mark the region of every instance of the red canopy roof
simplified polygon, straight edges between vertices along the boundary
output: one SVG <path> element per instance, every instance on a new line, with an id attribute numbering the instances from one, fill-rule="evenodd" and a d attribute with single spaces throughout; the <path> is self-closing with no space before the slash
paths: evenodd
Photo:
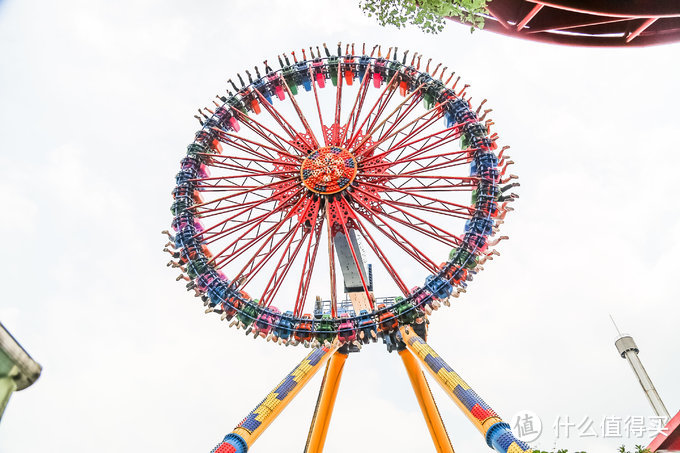
<path id="1" fill-rule="evenodd" d="M 651 452 L 664 451 L 668 451 L 672 452 L 676 451 L 680 451 L 680 411 L 667 423 L 663 433 L 661 433 L 649 444 L 648 448 Z"/>
<path id="2" fill-rule="evenodd" d="M 491 31 L 525 39 L 565 45 L 616 47 L 619 46 L 643 46 L 680 41 L 680 1 L 638 0 L 491 0 L 487 6 L 489 14 L 486 19 L 484 28 Z"/>

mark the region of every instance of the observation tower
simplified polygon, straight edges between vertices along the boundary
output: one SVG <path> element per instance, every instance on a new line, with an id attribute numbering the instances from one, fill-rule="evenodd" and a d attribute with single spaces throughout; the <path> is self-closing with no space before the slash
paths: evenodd
<path id="1" fill-rule="evenodd" d="M 638 356 L 640 351 L 632 336 L 628 334 L 622 334 L 619 330 L 612 317 L 612 321 L 619 335 L 615 343 L 618 353 L 629 362 L 641 386 L 657 417 L 663 418 L 665 425 L 661 431 L 652 441 L 647 448 L 651 453 L 671 451 L 680 451 L 680 411 L 672 419 Z"/>
<path id="2" fill-rule="evenodd" d="M 632 336 L 628 334 L 620 334 L 619 338 L 615 341 L 615 345 L 622 358 L 627 359 L 643 389 L 648 400 L 657 416 L 663 417 L 667 420 L 670 420 L 670 415 L 638 356 L 639 350 Z"/>

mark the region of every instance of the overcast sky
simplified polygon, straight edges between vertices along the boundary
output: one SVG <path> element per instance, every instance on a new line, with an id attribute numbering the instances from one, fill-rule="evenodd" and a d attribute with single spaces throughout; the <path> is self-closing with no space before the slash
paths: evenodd
<path id="1" fill-rule="evenodd" d="M 525 408 L 541 416 L 545 431 L 534 446 L 612 453 L 619 444 L 648 443 L 648 439 L 572 438 L 556 440 L 552 426 L 558 416 L 594 420 L 598 430 L 604 416 L 652 416 L 651 409 L 627 363 L 616 355 L 610 312 L 624 331 L 634 334 L 642 360 L 672 415 L 680 408 L 680 370 L 677 365 L 679 294 L 677 282 L 680 224 L 677 198 L 679 45 L 623 50 L 567 48 L 520 41 L 452 24 L 439 36 L 424 35 L 415 29 L 382 28 L 361 13 L 355 1 L 198 2 L 126 1 L 0 1 L 0 190 L 3 195 L 0 319 L 45 370 L 36 385 L 13 396 L 0 426 L 0 452 L 209 452 L 307 352 L 300 348 L 280 348 L 248 338 L 207 315 L 174 279 L 176 272 L 166 268 L 160 231 L 169 225 L 173 176 L 197 125 L 191 115 L 225 89 L 228 77 L 279 53 L 328 42 L 378 43 L 421 52 L 462 75 L 475 99 L 488 98 L 502 143 L 509 144 L 522 185 L 516 210 L 503 227 L 511 237 L 464 297 L 432 318 L 429 342 L 504 419 Z M 434 451 L 399 357 L 376 344 L 348 358 L 325 451 Z M 319 374 L 254 446 L 253 451 L 302 451 L 321 378 Z M 437 387 L 434 393 L 457 452 L 488 452 L 482 437 Z"/>

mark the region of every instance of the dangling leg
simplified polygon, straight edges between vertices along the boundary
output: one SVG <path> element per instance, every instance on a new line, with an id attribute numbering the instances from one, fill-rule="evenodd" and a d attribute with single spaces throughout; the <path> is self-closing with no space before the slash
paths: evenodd
<path id="1" fill-rule="evenodd" d="M 508 424 L 501 419 L 469 386 L 450 366 L 443 361 L 433 349 L 408 326 L 402 326 L 399 331 L 400 340 L 404 342 L 408 350 L 420 361 L 423 366 L 436 380 L 469 419 L 479 430 L 485 438 L 488 445 L 500 453 L 529 453 L 533 450 L 525 443 L 515 438 Z"/>
<path id="2" fill-rule="evenodd" d="M 274 389 L 266 397 L 232 432 L 225 437 L 223 441 L 214 448 L 210 453 L 246 453 L 251 446 L 288 404 L 340 346 L 338 342 L 334 342 L 330 347 L 322 347 L 311 351 L 289 375 Z"/>
<path id="3" fill-rule="evenodd" d="M 334 353 L 328 362 L 319 394 L 310 429 L 305 449 L 305 453 L 322 453 L 331 418 L 338 389 L 344 366 L 348 353 L 345 346 L 340 350 Z"/>
<path id="4" fill-rule="evenodd" d="M 407 350 L 401 350 L 399 353 L 408 374 L 410 380 L 436 449 L 437 453 L 454 453 L 451 443 L 430 389 L 422 370 L 414 356 Z"/>

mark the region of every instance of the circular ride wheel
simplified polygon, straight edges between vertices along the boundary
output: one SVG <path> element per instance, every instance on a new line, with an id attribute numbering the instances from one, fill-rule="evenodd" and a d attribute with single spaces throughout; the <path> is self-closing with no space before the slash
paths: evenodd
<path id="1" fill-rule="evenodd" d="M 335 338 L 358 345 L 391 333 L 402 324 L 422 323 L 427 314 L 460 293 L 492 252 L 487 247 L 515 195 L 504 193 L 498 184 L 517 177 L 504 174 L 511 161 L 495 153 L 497 134 L 489 135 L 490 120 L 483 122 L 465 98 L 465 87 L 447 86 L 454 74 L 444 82 L 446 68 L 420 71 L 420 56 L 398 58 L 397 49 L 383 57 L 377 45 L 370 55 L 354 55 L 354 48 L 332 55 L 324 44 L 325 56 L 310 47 L 311 60 L 279 57 L 281 69 L 273 70 L 265 61 L 265 74 L 248 75 L 249 83 L 243 82 L 226 96 L 219 96 L 214 108 L 201 110 L 201 126 L 181 163 L 174 191 L 171 253 L 179 260 L 168 264 L 181 268 L 187 284 L 212 312 L 255 335 L 287 344 L 325 343 Z"/>

